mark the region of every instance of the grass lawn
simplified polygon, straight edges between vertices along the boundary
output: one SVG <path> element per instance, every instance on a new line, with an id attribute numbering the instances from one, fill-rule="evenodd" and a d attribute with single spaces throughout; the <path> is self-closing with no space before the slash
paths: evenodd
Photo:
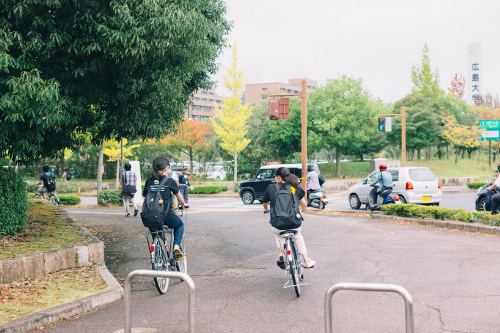
<path id="1" fill-rule="evenodd" d="M 496 168 L 497 162 L 492 162 L 492 166 L 490 169 L 487 158 L 482 158 L 478 164 L 477 159 L 477 155 L 471 159 L 459 159 L 458 164 L 454 164 L 454 156 L 450 155 L 450 159 L 444 159 L 440 160 L 436 159 L 432 160 L 407 161 L 407 166 L 429 167 L 435 173 L 438 178 L 456 178 L 480 176 L 486 176 L 483 180 L 489 180 L 489 176 Z M 341 172 L 345 179 L 362 179 L 368 175 L 370 171 L 370 161 L 363 162 L 341 162 Z M 318 164 L 324 179 L 341 180 L 335 177 L 336 171 L 335 172 L 336 163 L 327 163 L 323 164 Z"/>
<path id="2" fill-rule="evenodd" d="M 55 208 L 44 201 L 38 200 L 28 200 L 29 211 L 28 211 L 29 219 L 26 230 L 14 236 L 6 236 L 0 239 L 0 259 L 12 258 L 36 252 L 49 251 L 64 247 L 71 247 L 75 245 L 81 244 L 85 241 L 82 235 L 65 221 L 55 214 Z"/>
<path id="3" fill-rule="evenodd" d="M 0 284 L 0 325 L 12 320 L 55 306 L 86 297 L 97 292 L 107 289 L 107 286 L 99 274 L 97 265 L 65 270 L 61 271 L 41 277 L 31 278 L 4 284 Z"/>

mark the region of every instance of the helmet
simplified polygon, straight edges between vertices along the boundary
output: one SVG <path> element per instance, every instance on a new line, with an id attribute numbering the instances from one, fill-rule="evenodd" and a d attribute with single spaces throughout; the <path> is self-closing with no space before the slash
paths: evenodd
<path id="1" fill-rule="evenodd" d="M 314 171 L 314 164 L 308 164 L 307 167 L 307 171 L 309 172 Z"/>
<path id="2" fill-rule="evenodd" d="M 385 170 L 387 170 L 387 165 L 385 164 L 381 164 L 379 167 L 379 169 L 380 171 Z"/>

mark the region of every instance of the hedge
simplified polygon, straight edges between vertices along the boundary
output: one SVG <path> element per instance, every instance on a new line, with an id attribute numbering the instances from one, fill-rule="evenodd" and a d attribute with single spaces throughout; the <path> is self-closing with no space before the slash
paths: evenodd
<path id="1" fill-rule="evenodd" d="M 452 209 L 433 206 L 425 206 L 414 204 L 402 204 L 398 205 L 382 205 L 381 210 L 388 215 L 395 215 L 405 217 L 418 217 L 424 219 L 430 217 L 439 220 L 456 220 L 465 222 L 469 222 L 473 219 L 480 220 L 486 224 L 497 226 L 500 224 L 500 215 L 493 215 L 489 212 L 481 211 L 467 212 L 463 209 Z"/>
<path id="2" fill-rule="evenodd" d="M 468 182 L 467 185 L 468 188 L 473 189 L 478 189 L 482 187 L 487 183 L 483 182 Z"/>
<path id="3" fill-rule="evenodd" d="M 103 205 L 110 206 L 114 205 L 123 206 L 123 202 L 121 193 L 121 189 L 105 189 L 101 191 L 101 192 L 98 196 L 98 201 L 99 205 Z"/>
<path id="4" fill-rule="evenodd" d="M 80 203 L 81 201 L 80 197 L 79 197 L 76 195 L 59 195 L 60 204 L 67 205 L 75 205 Z"/>
<path id="5" fill-rule="evenodd" d="M 191 193 L 196 194 L 214 194 L 219 193 L 223 191 L 227 191 L 228 190 L 228 186 L 224 185 L 197 185 L 199 186 L 194 186 L 194 188 L 191 192 Z"/>
<path id="6" fill-rule="evenodd" d="M 24 229 L 27 221 L 27 213 L 28 209 L 26 184 L 21 177 L 15 171 L 10 168 L 6 168 L 0 167 L 0 214 L 1 218 L 0 229 L 0 237 L 16 234 Z"/>

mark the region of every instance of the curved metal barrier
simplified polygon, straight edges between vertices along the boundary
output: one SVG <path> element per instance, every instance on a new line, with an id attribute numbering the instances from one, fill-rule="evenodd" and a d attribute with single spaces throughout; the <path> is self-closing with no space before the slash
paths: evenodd
<path id="1" fill-rule="evenodd" d="M 186 283 L 188 288 L 188 333 L 195 333 L 195 286 L 193 281 L 190 276 L 184 273 L 171 271 L 140 270 L 135 270 L 130 273 L 127 278 L 125 284 L 125 291 L 124 295 L 125 301 L 125 316 L 124 333 L 131 333 L 131 284 L 134 277 L 141 276 L 153 277 L 168 278 L 176 278 L 180 279 Z"/>
<path id="2" fill-rule="evenodd" d="M 340 290 L 361 291 L 395 292 L 402 296 L 405 302 L 406 332 L 407 333 L 414 333 L 413 301 L 411 296 L 407 290 L 402 287 L 397 285 L 385 284 L 357 283 L 337 283 L 328 290 L 325 296 L 324 304 L 325 318 L 325 333 L 332 333 L 332 298 L 335 293 Z"/>

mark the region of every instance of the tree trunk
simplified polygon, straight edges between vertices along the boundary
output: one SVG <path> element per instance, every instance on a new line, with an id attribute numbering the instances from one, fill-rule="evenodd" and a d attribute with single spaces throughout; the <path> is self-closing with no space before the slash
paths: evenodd
<path id="1" fill-rule="evenodd" d="M 339 150 L 337 148 L 336 150 L 336 178 L 341 178 L 341 154 Z"/>
<path id="2" fill-rule="evenodd" d="M 478 152 L 478 156 L 477 161 L 479 165 L 480 162 L 481 148 L 479 145 Z"/>
<path id="3" fill-rule="evenodd" d="M 429 156 L 429 160 L 432 160 L 432 147 L 429 147 L 428 150 Z"/>
<path id="4" fill-rule="evenodd" d="M 446 154 L 448 160 L 449 158 L 449 145 L 446 145 Z"/>
<path id="5" fill-rule="evenodd" d="M 193 154 L 192 147 L 189 147 L 189 155 L 190 167 L 190 171 L 191 175 L 194 175 L 193 170 Z"/>
<path id="6" fill-rule="evenodd" d="M 124 154 L 123 141 L 123 137 L 121 140 L 121 159 L 120 157 L 121 165 L 121 174 L 123 174 L 124 170 Z"/>
<path id="7" fill-rule="evenodd" d="M 120 160 L 117 156 L 116 175 L 116 188 L 119 188 L 119 181 L 120 165 Z"/>
<path id="8" fill-rule="evenodd" d="M 458 160 L 459 150 L 458 146 L 456 146 L 455 162 L 455 164 L 458 164 Z"/>
<path id="9" fill-rule="evenodd" d="M 237 160 L 238 154 L 235 150 L 234 155 L 234 178 L 233 180 L 235 184 L 237 181 Z"/>
<path id="10" fill-rule="evenodd" d="M 466 158 L 465 157 L 465 151 L 466 153 L 465 149 L 462 149 L 461 158 L 462 159 Z"/>
<path id="11" fill-rule="evenodd" d="M 102 190 L 102 181 L 103 161 L 103 151 L 104 141 L 101 141 L 99 153 L 98 163 L 97 174 L 97 194 L 99 198 L 99 195 Z"/>
<path id="12" fill-rule="evenodd" d="M 61 178 L 64 172 L 65 158 L 65 149 L 62 149 L 61 153 L 60 166 L 60 176 Z"/>
<path id="13" fill-rule="evenodd" d="M 421 149 L 418 149 L 417 152 L 417 160 L 421 160 Z"/>

